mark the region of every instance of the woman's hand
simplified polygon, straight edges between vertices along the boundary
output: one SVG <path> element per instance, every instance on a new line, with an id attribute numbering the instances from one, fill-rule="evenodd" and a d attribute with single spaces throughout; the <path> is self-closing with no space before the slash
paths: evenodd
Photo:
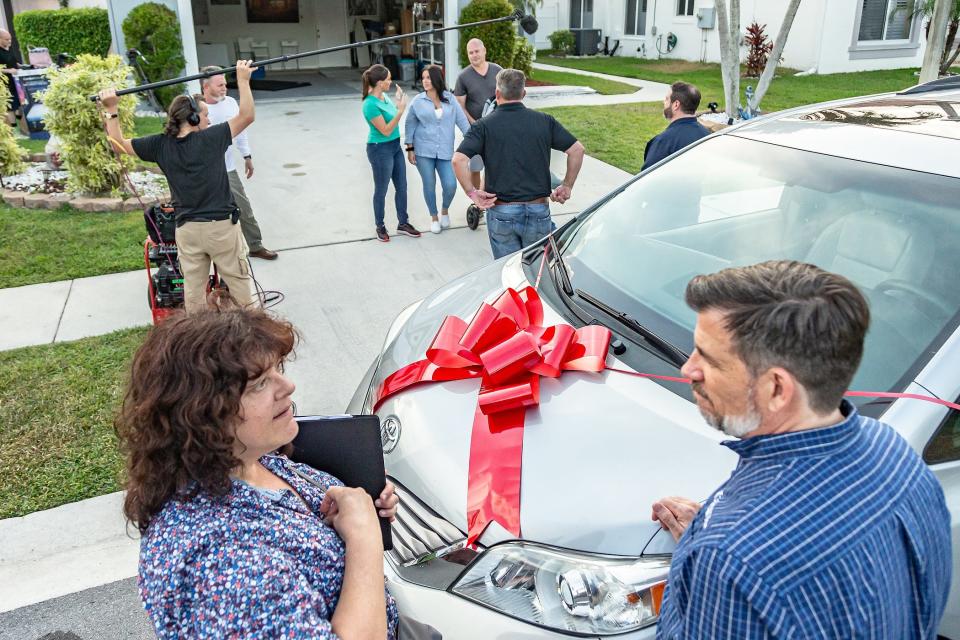
<path id="1" fill-rule="evenodd" d="M 394 522 L 396 518 L 397 507 L 399 500 L 395 493 L 395 486 L 388 480 L 384 489 L 377 500 L 375 501 L 375 505 L 379 510 L 378 515 L 383 518 L 388 518 L 390 522 Z"/>
<path id="2" fill-rule="evenodd" d="M 409 151 L 407 152 L 407 156 L 408 162 L 412 165 L 416 165 L 416 159 L 415 152 L 413 151 Z M 389 481 L 388 484 L 389 486 Z"/>
<path id="3" fill-rule="evenodd" d="M 330 487 L 325 494 L 319 509 L 324 516 L 326 522 L 332 526 L 348 546 L 359 545 L 368 545 L 379 546 L 382 553 L 382 537 L 373 502 L 362 488 Z"/>
<path id="4" fill-rule="evenodd" d="M 116 89 L 110 88 L 112 89 L 105 89 L 100 91 L 98 95 L 100 101 L 104 108 L 110 109 L 118 105 L 119 99 L 116 93 Z"/>
<path id="5" fill-rule="evenodd" d="M 402 87 L 398 84 L 396 88 L 395 97 L 395 101 L 399 112 L 403 112 L 407 105 L 407 99 Z"/>

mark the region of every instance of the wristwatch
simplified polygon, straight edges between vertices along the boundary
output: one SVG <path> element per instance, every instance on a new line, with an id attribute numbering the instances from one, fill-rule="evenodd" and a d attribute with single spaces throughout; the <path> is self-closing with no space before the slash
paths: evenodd
<path id="1" fill-rule="evenodd" d="M 252 159 L 252 155 L 247 155 L 243 156 L 243 159 L 248 160 Z"/>
<path id="2" fill-rule="evenodd" d="M 106 118 L 110 119 L 113 118 L 118 118 L 120 117 L 119 113 L 105 113 Z"/>

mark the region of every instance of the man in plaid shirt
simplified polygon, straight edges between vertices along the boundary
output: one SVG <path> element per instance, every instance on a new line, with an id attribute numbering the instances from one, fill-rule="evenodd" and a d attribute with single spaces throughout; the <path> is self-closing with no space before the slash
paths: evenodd
<path id="1" fill-rule="evenodd" d="M 951 582 L 950 518 L 941 487 L 919 456 L 887 425 L 861 415 L 843 396 L 860 362 L 870 314 L 865 298 L 848 279 L 805 263 L 775 261 L 698 276 L 687 285 L 686 301 L 698 314 L 694 336 L 695 350 L 681 372 L 692 380 L 697 404 L 709 425 L 739 439 L 723 442 L 741 458 L 730 478 L 702 506 L 686 498 L 664 498 L 653 505 L 653 517 L 677 539 L 657 633 L 659 639 L 780 638 L 935 638 Z"/>

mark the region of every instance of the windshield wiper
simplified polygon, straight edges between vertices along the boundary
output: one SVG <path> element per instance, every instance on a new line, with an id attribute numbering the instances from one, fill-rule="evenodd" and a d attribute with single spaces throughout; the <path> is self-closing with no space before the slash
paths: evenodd
<path id="1" fill-rule="evenodd" d="M 569 270 L 560 252 L 552 232 L 548 237 L 548 241 L 551 253 L 554 260 L 549 266 L 552 274 L 554 266 L 558 266 L 560 285 L 564 293 L 571 297 L 574 293 L 574 288 L 570 276 Z"/>
<path id="2" fill-rule="evenodd" d="M 683 366 L 690 357 L 679 348 L 655 333 L 627 313 L 618 310 L 612 307 L 580 289 L 575 289 L 576 295 L 613 317 L 639 334 L 650 344 L 666 356 L 668 360 L 679 368 Z"/>

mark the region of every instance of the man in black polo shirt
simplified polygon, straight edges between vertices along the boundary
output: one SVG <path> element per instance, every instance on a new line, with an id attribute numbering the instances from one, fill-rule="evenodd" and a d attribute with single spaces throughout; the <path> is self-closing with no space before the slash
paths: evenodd
<path id="1" fill-rule="evenodd" d="M 521 103 L 525 93 L 525 77 L 522 71 L 506 68 L 497 74 L 496 90 L 497 110 L 474 123 L 452 158 L 459 184 L 476 205 L 487 210 L 487 227 L 494 259 L 510 254 L 543 238 L 555 228 L 550 216 L 548 199 L 563 204 L 569 197 L 583 161 L 584 146 L 551 116 L 527 108 Z M 566 174 L 561 184 L 551 191 L 550 158 L 551 148 L 567 153 Z M 473 187 L 469 167 L 469 158 L 480 154 L 486 168 L 484 190 Z"/>
<path id="2" fill-rule="evenodd" d="M 168 109 L 168 119 L 163 133 L 130 140 L 123 137 L 119 124 L 116 91 L 111 89 L 100 92 L 100 99 L 106 111 L 108 135 L 117 148 L 128 154 L 157 163 L 167 178 L 174 202 L 177 222 L 176 238 L 179 260 L 184 279 L 185 309 L 189 313 L 206 308 L 206 289 L 212 260 L 237 304 L 247 306 L 253 303 L 247 246 L 238 223 L 239 215 L 233 198 L 223 158 L 233 139 L 254 121 L 254 105 L 249 83 L 251 72 L 250 61 L 237 61 L 237 81 L 240 97 L 239 114 L 227 122 L 208 127 L 207 107 L 201 97 L 177 96 Z"/>
<path id="3" fill-rule="evenodd" d="M 671 86 L 671 90 L 664 100 L 664 116 L 670 123 L 665 131 L 649 140 L 645 148 L 642 171 L 677 151 L 706 136 L 711 132 L 697 121 L 696 112 L 701 100 L 701 94 L 695 86 L 684 82 L 676 82 Z"/>

